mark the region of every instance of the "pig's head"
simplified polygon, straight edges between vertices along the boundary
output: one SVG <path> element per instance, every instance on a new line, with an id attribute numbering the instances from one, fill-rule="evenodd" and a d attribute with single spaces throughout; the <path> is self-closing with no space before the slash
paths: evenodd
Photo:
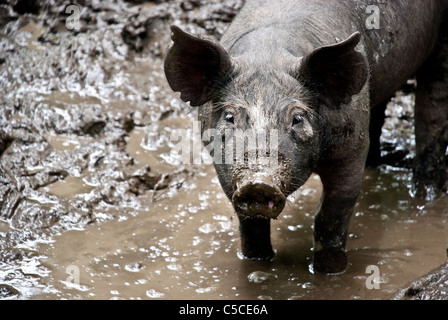
<path id="1" fill-rule="evenodd" d="M 220 44 L 188 34 L 173 25 L 172 30 L 173 45 L 168 51 L 164 66 L 167 80 L 172 89 L 181 93 L 181 99 L 194 107 L 198 107 L 203 130 L 215 129 L 221 147 L 222 161 L 214 162 L 221 185 L 231 201 L 238 215 L 245 217 L 255 217 L 276 218 L 284 208 L 287 196 L 303 185 L 328 149 L 328 119 L 345 105 L 350 104 L 352 97 L 361 90 L 367 79 L 367 68 L 363 57 L 355 48 L 361 38 L 358 32 L 342 42 L 316 49 L 302 57 L 297 57 L 286 51 L 277 50 L 274 56 L 272 50 L 242 53 L 231 56 Z M 243 157 L 238 159 L 237 142 L 229 148 L 228 142 L 237 140 L 237 132 L 246 134 Z M 248 132 L 256 135 L 256 140 L 250 140 Z M 225 157 L 230 151 L 233 156 Z"/>

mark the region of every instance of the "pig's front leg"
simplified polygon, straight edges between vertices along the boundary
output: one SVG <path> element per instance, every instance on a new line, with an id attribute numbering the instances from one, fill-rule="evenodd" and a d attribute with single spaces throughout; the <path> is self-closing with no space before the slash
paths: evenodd
<path id="1" fill-rule="evenodd" d="M 274 255 L 270 238 L 270 219 L 253 217 L 244 217 L 238 216 L 240 223 L 240 231 L 242 254 L 249 259 L 272 259 Z"/>
<path id="2" fill-rule="evenodd" d="M 314 236 L 314 255 L 313 268 L 315 272 L 329 274 L 340 273 L 346 270 L 347 264 L 347 260 L 345 249 L 350 217 L 352 213 L 361 189 L 364 167 L 364 161 L 361 160 L 355 163 L 329 168 L 319 172 L 323 185 L 323 192 L 321 205 L 315 219 Z"/>

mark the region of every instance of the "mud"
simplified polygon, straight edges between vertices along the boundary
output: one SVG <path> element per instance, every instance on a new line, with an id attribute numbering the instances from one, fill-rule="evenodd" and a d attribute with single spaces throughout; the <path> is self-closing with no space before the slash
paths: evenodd
<path id="1" fill-rule="evenodd" d="M 445 263 L 438 268 L 432 271 L 420 278 L 414 281 L 408 286 L 403 289 L 399 290 L 393 299 L 398 300 L 448 300 L 447 284 L 448 282 L 448 263 Z"/>
<path id="2" fill-rule="evenodd" d="M 249 261 L 239 258 L 238 221 L 221 188 L 211 165 L 177 165 L 171 153 L 172 143 L 169 138 L 173 130 L 184 129 L 192 136 L 192 122 L 196 117 L 167 86 L 162 69 L 163 56 L 170 43 L 169 25 L 174 23 L 191 32 L 218 40 L 244 1 L 133 1 L 99 2 L 37 1 L 31 6 L 20 0 L 0 4 L 0 299 L 388 299 L 409 282 L 446 262 L 448 201 L 446 196 L 430 201 L 413 197 L 410 167 L 413 157 L 413 92 L 401 91 L 389 105 L 382 141 L 384 166 L 366 171 L 363 191 L 354 214 L 347 246 L 350 264 L 346 273 L 334 276 L 315 275 L 310 271 L 313 219 L 321 194 L 320 179 L 315 175 L 295 194 L 289 198 L 284 211 L 272 225 L 273 243 L 277 253 L 272 262 Z M 65 13 L 68 5 L 79 7 L 79 25 L 72 26 L 73 13 Z M 365 269 L 370 265 L 378 267 L 379 276 L 373 279 Z M 445 293 L 446 282 L 436 289 Z M 372 288 L 368 284 L 377 283 L 380 289 Z"/>

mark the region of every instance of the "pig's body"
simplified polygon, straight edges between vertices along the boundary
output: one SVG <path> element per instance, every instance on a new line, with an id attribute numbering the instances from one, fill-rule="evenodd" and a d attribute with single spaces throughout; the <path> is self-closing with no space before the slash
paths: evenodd
<path id="1" fill-rule="evenodd" d="M 316 271 L 330 273 L 343 271 L 346 266 L 345 246 L 349 220 L 361 189 L 364 168 L 370 147 L 373 159 L 377 155 L 381 121 L 370 121 L 370 114 L 381 114 L 389 97 L 408 79 L 417 73 L 418 86 L 416 112 L 417 157 L 415 171 L 415 182 L 445 191 L 447 182 L 444 158 L 448 140 L 448 24 L 446 16 L 448 5 L 446 0 L 398 1 L 378 1 L 379 29 L 367 29 L 366 22 L 373 12 L 365 12 L 370 1 L 330 1 L 326 0 L 266 1 L 248 1 L 222 38 L 220 45 L 183 33 L 180 29 L 172 28 L 174 44 L 168 53 L 165 65 L 167 79 L 173 90 L 181 92 L 181 98 L 195 106 L 206 104 L 200 108 L 199 114 L 203 129 L 215 128 L 221 131 L 224 140 L 224 129 L 278 130 L 279 138 L 278 149 L 279 163 L 276 167 L 233 164 L 215 164 L 222 187 L 232 201 L 239 218 L 243 253 L 250 258 L 270 258 L 273 254 L 270 238 L 270 218 L 276 218 L 284 206 L 285 198 L 303 184 L 313 171 L 320 175 L 324 189 L 321 206 L 315 220 L 315 238 L 314 267 Z"/>

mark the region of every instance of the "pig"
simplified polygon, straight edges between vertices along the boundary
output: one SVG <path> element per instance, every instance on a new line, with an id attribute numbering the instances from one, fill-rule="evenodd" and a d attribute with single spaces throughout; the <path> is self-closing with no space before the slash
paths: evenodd
<path id="1" fill-rule="evenodd" d="M 217 138 L 223 145 L 233 137 L 224 135 L 230 130 L 264 130 L 277 133 L 276 154 L 278 160 L 275 165 L 263 163 L 251 164 L 241 161 L 214 163 L 221 186 L 233 205 L 239 220 L 242 254 L 250 259 L 272 259 L 274 255 L 270 237 L 270 221 L 277 218 L 284 208 L 287 197 L 303 185 L 313 172 L 319 175 L 323 186 L 321 204 L 315 217 L 314 228 L 313 271 L 332 275 L 343 272 L 347 269 L 346 242 L 350 218 L 361 190 L 365 163 L 378 161 L 379 141 L 385 106 L 392 94 L 410 78 L 416 75 L 417 85 L 415 113 L 416 151 L 414 176 L 415 185 L 445 193 L 447 188 L 447 175 L 445 160 L 448 138 L 448 0 L 403 0 L 377 1 L 349 0 L 339 1 L 317 0 L 248 0 L 224 34 L 219 43 L 184 32 L 178 26 L 171 26 L 173 44 L 167 51 L 164 66 L 166 78 L 172 90 L 180 93 L 180 98 L 194 108 L 198 106 L 198 116 L 203 130 L 214 129 L 222 136 Z"/>

